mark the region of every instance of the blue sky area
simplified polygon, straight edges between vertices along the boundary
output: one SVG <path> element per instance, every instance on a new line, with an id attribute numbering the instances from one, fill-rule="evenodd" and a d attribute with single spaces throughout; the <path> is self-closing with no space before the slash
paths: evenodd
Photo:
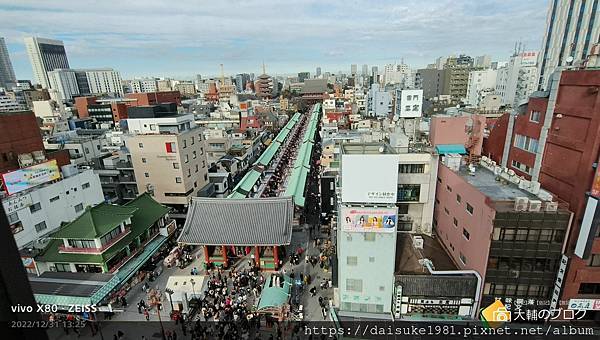
<path id="1" fill-rule="evenodd" d="M 325 71 L 349 71 L 351 64 L 383 65 L 403 60 L 413 67 L 422 67 L 443 55 L 465 53 L 475 56 L 489 53 L 496 60 L 507 60 L 519 39 L 528 50 L 539 50 L 543 36 L 548 5 L 547 0 L 418 0 L 413 1 L 301 0 L 289 1 L 267 0 L 195 0 L 92 1 L 82 0 L 0 0 L 0 36 L 5 37 L 16 74 L 19 79 L 31 79 L 32 71 L 23 45 L 23 36 L 36 36 L 64 40 L 71 68 L 111 67 L 120 71 L 123 77 L 156 76 L 192 78 L 194 74 L 211 75 L 219 74 L 219 63 L 224 64 L 226 74 L 260 72 L 263 59 L 269 73 L 277 74 L 307 71 L 313 73 L 318 65 Z"/>

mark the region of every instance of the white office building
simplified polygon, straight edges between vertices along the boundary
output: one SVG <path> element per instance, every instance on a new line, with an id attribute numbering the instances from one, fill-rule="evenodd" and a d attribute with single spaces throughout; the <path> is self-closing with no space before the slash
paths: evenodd
<path id="1" fill-rule="evenodd" d="M 83 213 L 86 207 L 101 203 L 104 199 L 99 177 L 91 169 L 80 172 L 73 166 L 69 166 L 68 170 L 63 167 L 63 179 L 54 183 L 50 182 L 12 195 L 2 199 L 2 203 L 8 218 L 9 223 L 18 247 L 23 248 L 31 246 L 34 241 L 43 238 L 60 227 L 62 222 L 70 222 Z"/>
<path id="2" fill-rule="evenodd" d="M 49 84 L 50 88 L 55 91 L 57 97 L 53 99 L 59 101 L 69 101 L 80 94 L 77 78 L 76 74 L 74 70 L 66 69 L 59 69 L 48 72 L 48 76 Z"/>
<path id="3" fill-rule="evenodd" d="M 523 102 L 528 98 L 530 94 L 536 90 L 537 72 L 537 52 L 522 52 L 512 55 L 507 65 L 498 70 L 496 86 L 496 92 L 502 99 L 502 105 L 510 105 L 515 107 Z"/>
<path id="4" fill-rule="evenodd" d="M 390 93 L 384 91 L 380 88 L 379 84 L 373 83 L 367 94 L 367 115 L 372 117 L 383 116 L 387 116 L 392 113 L 393 109 L 392 101 L 392 97 Z"/>
<path id="5" fill-rule="evenodd" d="M 18 111 L 25 110 L 25 107 L 13 99 L 5 95 L 0 95 L 0 112 Z"/>
<path id="6" fill-rule="evenodd" d="M 34 81 L 39 84 L 44 88 L 49 88 L 50 84 L 48 76 L 48 72 L 58 69 L 69 69 L 69 64 L 63 42 L 59 40 L 55 40 L 35 37 L 27 37 L 24 39 L 26 48 L 33 71 Z"/>
<path id="7" fill-rule="evenodd" d="M 600 12 L 598 0 L 573 0 L 569 1 L 559 0 L 551 0 L 546 22 L 546 30 L 542 44 L 538 62 L 539 66 L 538 89 L 547 89 L 549 76 L 560 66 L 571 65 L 581 65 L 591 53 L 592 45 L 600 43 Z"/>
<path id="8" fill-rule="evenodd" d="M 414 118 L 422 116 L 423 90 L 419 89 L 396 89 L 396 106 L 395 115 L 401 118 Z"/>
<path id="9" fill-rule="evenodd" d="M 79 69 L 74 71 L 82 75 L 85 74 L 85 78 L 88 86 L 89 94 L 105 94 L 117 97 L 122 97 L 124 94 L 123 88 L 121 84 L 122 80 L 119 72 L 109 68 L 103 68 L 101 69 Z"/>
<path id="10" fill-rule="evenodd" d="M 466 100 L 468 105 L 474 107 L 480 107 L 485 96 L 490 93 L 495 89 L 496 85 L 497 75 L 498 71 L 491 69 L 485 69 L 487 70 L 470 71 L 469 76 L 467 90 L 467 96 Z"/>
<path id="11" fill-rule="evenodd" d="M 132 93 L 137 93 L 156 92 L 158 91 L 158 87 L 157 82 L 155 79 L 135 79 L 129 81 L 129 85 Z"/>

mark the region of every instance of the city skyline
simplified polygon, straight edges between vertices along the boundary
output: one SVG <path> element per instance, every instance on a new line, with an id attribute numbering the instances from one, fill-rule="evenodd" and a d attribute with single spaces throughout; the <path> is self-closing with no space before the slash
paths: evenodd
<path id="1" fill-rule="evenodd" d="M 32 79 L 32 73 L 23 42 L 25 36 L 34 36 L 62 40 L 75 68 L 111 67 L 120 71 L 124 78 L 151 76 L 179 77 L 190 79 L 196 74 L 219 75 L 219 63 L 224 63 L 226 75 L 246 72 L 260 74 L 263 59 L 270 74 L 281 74 L 306 71 L 313 73 L 318 65 L 326 72 L 348 71 L 351 64 L 384 65 L 402 60 L 416 68 L 424 67 L 440 56 L 451 54 L 490 55 L 496 60 L 507 60 L 518 40 L 528 49 L 538 51 L 541 46 L 547 10 L 547 1 L 505 2 L 491 0 L 456 3 L 448 1 L 410 2 L 397 3 L 385 1 L 374 8 L 361 1 L 352 3 L 336 2 L 326 5 L 313 1 L 304 1 L 293 6 L 249 2 L 233 6 L 228 2 L 195 8 L 190 2 L 167 3 L 160 1 L 120 4 L 119 12 L 115 13 L 113 4 L 70 3 L 62 1 L 41 4 L 34 1 L 22 1 L 17 6 L 1 1 L 0 15 L 7 19 L 0 23 L 0 31 L 6 39 L 11 59 L 18 79 Z"/>

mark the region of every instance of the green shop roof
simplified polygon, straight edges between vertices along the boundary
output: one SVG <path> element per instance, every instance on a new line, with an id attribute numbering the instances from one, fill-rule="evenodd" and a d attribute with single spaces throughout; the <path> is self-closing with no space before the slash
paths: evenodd
<path id="1" fill-rule="evenodd" d="M 101 254 L 59 253 L 59 247 L 64 243 L 59 239 L 55 239 L 49 242 L 48 246 L 44 250 L 37 258 L 38 261 L 43 262 L 73 263 L 102 264 L 109 260 L 126 246 L 147 230 L 162 217 L 169 212 L 169 208 L 158 203 L 149 194 L 145 193 L 123 206 L 107 205 L 112 208 L 128 208 L 134 210 L 131 220 L 131 228 L 130 233 L 113 245 L 107 250 Z M 93 226 L 81 224 L 81 228 L 90 228 Z M 66 225 L 57 232 L 62 234 L 63 230 L 70 225 Z M 64 238 L 71 238 L 67 233 Z"/>
<path id="2" fill-rule="evenodd" d="M 269 286 L 265 285 L 257 305 L 257 308 L 259 311 L 266 308 L 280 307 L 288 302 L 290 298 L 291 288 L 293 283 L 291 278 L 285 274 L 283 277 L 282 287 L 274 285 Z M 273 282 L 273 275 L 265 282 Z"/>
<path id="3" fill-rule="evenodd" d="M 87 239 L 92 239 L 99 238 L 112 230 L 128 219 L 132 217 L 137 208 L 131 207 L 111 205 L 106 203 L 102 203 L 92 207 L 88 207 L 85 212 L 73 221 L 64 226 L 52 235 L 52 238 Z"/>

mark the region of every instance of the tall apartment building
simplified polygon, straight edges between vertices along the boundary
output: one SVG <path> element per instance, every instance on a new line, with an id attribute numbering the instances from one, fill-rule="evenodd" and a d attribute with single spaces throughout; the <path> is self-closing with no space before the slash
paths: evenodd
<path id="1" fill-rule="evenodd" d="M 493 94 L 496 86 L 497 70 L 487 69 L 486 70 L 472 71 L 469 74 L 466 103 L 467 104 L 474 107 L 479 107 L 483 104 L 483 99 L 489 94 Z"/>
<path id="2" fill-rule="evenodd" d="M 537 73 L 537 52 L 521 52 L 512 55 L 507 65 L 498 69 L 496 85 L 496 92 L 502 99 L 502 104 L 515 107 L 526 101 L 530 94 L 534 92 L 536 87 Z"/>
<path id="3" fill-rule="evenodd" d="M 121 84 L 122 81 L 119 72 L 112 69 L 57 69 L 52 71 L 48 72 L 49 84 L 52 89 L 57 91 L 59 95 L 59 99 L 63 101 L 70 101 L 75 97 L 81 95 L 108 95 L 118 97 L 123 96 L 123 88 Z"/>
<path id="4" fill-rule="evenodd" d="M 246 89 L 247 84 L 251 81 L 250 79 L 250 75 L 245 73 L 241 73 L 243 74 L 237 74 L 235 78 L 235 83 L 237 92 L 240 93 L 244 92 Z"/>
<path id="5" fill-rule="evenodd" d="M 490 55 L 483 55 L 475 58 L 473 67 L 485 68 L 484 69 L 490 68 L 492 63 Z"/>
<path id="6" fill-rule="evenodd" d="M 536 303 L 532 306 L 528 301 L 548 301 L 552 298 L 559 268 L 563 259 L 563 244 L 571 223 L 571 213 L 552 199 L 552 195 L 540 189 L 539 183 L 522 180 L 508 169 L 499 167 L 486 158 L 482 158 L 480 165 L 468 169 L 460 165 L 460 155 L 445 154 L 439 168 L 434 219 L 434 226 L 438 238 L 461 269 L 476 270 L 483 279 L 483 294 L 480 306 L 490 305 L 497 297 L 525 300 L 524 309 L 547 308 Z"/>
<path id="7" fill-rule="evenodd" d="M 133 79 L 135 80 L 130 80 L 128 81 L 131 92 L 132 93 L 158 92 L 158 88 L 157 81 L 156 79 Z"/>
<path id="8" fill-rule="evenodd" d="M 355 64 L 351 64 L 351 69 L 350 73 L 352 77 L 353 76 L 357 75 L 357 65 Z"/>
<path id="9" fill-rule="evenodd" d="M 444 92 L 445 75 L 444 71 L 436 68 L 432 69 L 418 69 L 416 76 L 416 81 L 415 87 L 423 90 L 423 95 L 425 100 L 430 100 L 431 98 L 438 97 L 443 94 L 448 94 Z"/>
<path id="10" fill-rule="evenodd" d="M 50 85 L 48 75 L 47 73 L 56 69 L 69 69 L 69 64 L 64 45 L 62 41 L 35 37 L 26 37 L 24 39 L 26 48 L 33 71 L 34 79 L 36 83 L 47 89 Z"/>
<path id="11" fill-rule="evenodd" d="M 16 85 L 16 78 L 12 64 L 9 56 L 7 47 L 4 38 L 0 36 L 0 88 L 8 88 Z"/>
<path id="12" fill-rule="evenodd" d="M 208 184 L 208 165 L 206 159 L 205 148 L 201 130 L 195 124 L 193 115 L 179 115 L 173 112 L 173 105 L 155 105 L 142 107 L 131 107 L 128 113 L 129 117 L 127 121 L 130 133 L 135 134 L 125 142 L 130 152 L 139 193 L 148 192 L 160 203 L 170 205 L 181 211 L 185 210 L 190 199 L 198 194 L 203 187 Z"/>
<path id="13" fill-rule="evenodd" d="M 597 0 L 573 0 L 569 1 L 553 0 L 550 4 L 548 11 L 546 23 L 546 30 L 542 44 L 538 62 L 539 69 L 537 85 L 539 90 L 547 89 L 550 77 L 557 67 L 569 65 L 581 65 L 591 53 L 592 45 L 600 43 L 600 12 Z"/>
<path id="14" fill-rule="evenodd" d="M 444 88 L 443 93 L 451 96 L 451 98 L 458 100 L 462 100 L 466 99 L 467 95 L 468 81 L 470 72 L 474 70 L 472 57 L 464 55 L 460 55 L 459 57 L 449 57 L 444 65 Z"/>

